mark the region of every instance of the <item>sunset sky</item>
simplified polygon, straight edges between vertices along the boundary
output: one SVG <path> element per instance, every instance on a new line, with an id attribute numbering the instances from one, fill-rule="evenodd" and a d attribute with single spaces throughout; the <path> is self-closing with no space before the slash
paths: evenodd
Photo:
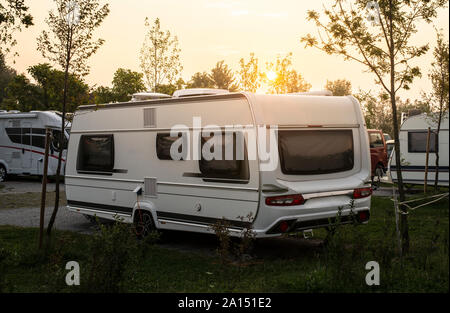
<path id="1" fill-rule="evenodd" d="M 159 16 L 163 30 L 167 29 L 178 36 L 183 68 L 182 77 L 187 81 L 196 72 L 208 71 L 220 60 L 224 60 L 234 71 L 238 69 L 239 59 L 243 57 L 247 59 L 252 51 L 265 69 L 265 62 L 275 60 L 277 55 L 292 52 L 294 67 L 312 86 L 312 90 L 322 90 L 327 79 L 332 80 L 345 78 L 351 81 L 355 92 L 359 89 L 378 91 L 371 74 L 363 73 L 363 68 L 355 62 L 345 61 L 340 57 L 331 56 L 312 48 L 305 49 L 299 38 L 308 33 L 316 33 L 316 26 L 306 20 L 306 12 L 311 9 L 322 11 L 323 4 L 328 5 L 333 1 L 267 0 L 243 0 L 239 1 L 223 0 L 109 0 L 111 13 L 97 32 L 97 36 L 107 41 L 90 60 L 91 73 L 85 78 L 90 85 L 110 85 L 115 71 L 120 67 L 139 71 L 139 52 L 144 39 L 144 21 L 146 16 L 153 20 Z M 35 26 L 25 30 L 17 36 L 18 44 L 15 49 L 20 55 L 14 64 L 9 60 L 10 64 L 20 72 L 25 72 L 29 66 L 45 61 L 36 49 L 36 38 L 47 26 L 44 21 L 50 9 L 55 8 L 52 0 L 28 0 L 26 2 L 34 19 Z M 422 78 L 416 80 L 411 91 L 400 93 L 403 98 L 418 98 L 421 91 L 427 91 L 431 88 L 427 76 L 432 60 L 432 51 L 417 61 L 424 74 Z M 414 43 L 421 44 L 429 42 L 433 48 L 436 36 L 432 25 L 420 24 L 418 33 L 414 38 Z M 443 29 L 447 40 L 449 29 L 448 8 L 439 12 L 439 18 L 435 20 L 435 26 Z"/>

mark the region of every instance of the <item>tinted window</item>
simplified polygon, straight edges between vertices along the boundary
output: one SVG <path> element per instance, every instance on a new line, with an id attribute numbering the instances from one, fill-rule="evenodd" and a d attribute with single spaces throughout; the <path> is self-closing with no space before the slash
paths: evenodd
<path id="1" fill-rule="evenodd" d="M 77 163 L 77 171 L 111 172 L 113 171 L 114 165 L 114 140 L 113 135 L 83 135 L 80 139 Z"/>
<path id="2" fill-rule="evenodd" d="M 382 137 L 380 133 L 369 133 L 370 147 L 370 148 L 383 147 L 384 147 L 384 145 Z"/>
<path id="3" fill-rule="evenodd" d="M 59 149 L 60 143 L 59 145 L 61 132 L 60 130 L 52 130 L 52 133 L 53 139 L 51 144 L 53 148 L 53 150 L 58 151 L 59 151 Z M 63 139 L 63 150 L 65 150 L 67 149 L 68 141 L 66 136 L 64 136 Z"/>
<path id="4" fill-rule="evenodd" d="M 285 130 L 278 133 L 280 159 L 282 172 L 288 175 L 306 175 L 323 174 L 339 172 L 350 170 L 354 167 L 353 137 L 352 130 Z"/>
<path id="5" fill-rule="evenodd" d="M 417 153 L 426 153 L 427 139 L 428 132 L 426 131 L 418 131 L 414 132 L 408 132 L 408 152 Z M 435 145 L 437 137 L 436 133 L 431 132 L 430 137 L 429 148 L 429 152 L 435 152 Z"/>
<path id="6" fill-rule="evenodd" d="M 182 137 L 180 133 L 178 137 L 169 136 L 171 135 L 168 133 L 159 133 L 158 135 L 157 133 L 156 144 L 156 150 L 158 159 L 163 160 L 173 160 L 170 153 L 171 146 L 175 143 L 175 141 Z M 188 159 L 186 153 L 184 155 L 180 155 L 183 153 L 183 145 L 178 145 L 178 149 L 177 151 L 180 156 L 182 160 Z M 187 152 L 188 151 L 187 146 L 184 151 Z"/>
<path id="7" fill-rule="evenodd" d="M 216 158 L 205 157 L 204 152 L 199 163 L 200 171 L 206 178 L 220 178 L 229 179 L 248 180 L 249 176 L 248 163 L 244 137 L 242 133 L 233 133 L 228 135 L 205 137 L 201 137 L 201 147 L 202 151 L 207 150 L 213 155 L 216 151 L 218 157 Z M 219 158 L 219 151 L 221 156 Z"/>

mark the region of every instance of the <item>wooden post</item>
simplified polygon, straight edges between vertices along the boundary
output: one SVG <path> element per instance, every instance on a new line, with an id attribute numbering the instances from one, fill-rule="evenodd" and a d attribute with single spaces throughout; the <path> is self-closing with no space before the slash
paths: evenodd
<path id="1" fill-rule="evenodd" d="M 46 128 L 45 146 L 44 163 L 43 172 L 42 185 L 41 198 L 40 217 L 40 221 L 39 244 L 39 249 L 41 249 L 42 245 L 44 229 L 45 206 L 46 198 L 47 177 L 48 167 L 48 162 L 49 148 L 51 136 L 51 132 L 50 129 Z"/>
<path id="2" fill-rule="evenodd" d="M 426 148 L 426 160 L 425 169 L 424 186 L 424 193 L 428 192 L 427 191 L 427 187 L 428 169 L 429 157 L 430 139 L 431 129 L 432 128 L 428 127 L 427 139 Z"/>

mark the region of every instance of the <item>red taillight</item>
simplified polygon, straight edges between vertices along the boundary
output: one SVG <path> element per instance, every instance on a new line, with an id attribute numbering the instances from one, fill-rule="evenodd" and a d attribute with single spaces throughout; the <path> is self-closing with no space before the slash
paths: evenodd
<path id="1" fill-rule="evenodd" d="M 369 220 L 369 211 L 359 211 L 358 214 L 358 218 L 360 222 L 365 222 Z"/>
<path id="2" fill-rule="evenodd" d="M 279 196 L 273 197 L 267 197 L 265 201 L 266 205 L 273 206 L 289 206 L 300 205 L 304 203 L 305 201 L 302 195 L 298 194 L 296 195 Z"/>
<path id="3" fill-rule="evenodd" d="M 372 193 L 372 188 L 368 187 L 366 188 L 359 188 L 354 190 L 353 193 L 353 198 L 356 199 L 364 198 L 370 196 Z"/>
<path id="4" fill-rule="evenodd" d="M 289 228 L 289 223 L 285 221 L 284 221 L 280 223 L 279 228 L 282 233 L 285 233 Z"/>

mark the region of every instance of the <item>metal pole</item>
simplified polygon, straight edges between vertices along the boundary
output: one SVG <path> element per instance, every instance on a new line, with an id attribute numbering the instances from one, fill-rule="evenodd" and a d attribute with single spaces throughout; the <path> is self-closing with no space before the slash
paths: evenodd
<path id="1" fill-rule="evenodd" d="M 426 160 L 425 169 L 424 186 L 424 193 L 428 192 L 427 191 L 427 186 L 428 172 L 429 154 L 430 137 L 431 129 L 432 128 L 428 127 L 427 139 L 426 150 Z"/>
<path id="2" fill-rule="evenodd" d="M 43 177 L 42 180 L 41 202 L 40 213 L 40 221 L 39 244 L 39 249 L 41 249 L 42 245 L 44 229 L 45 206 L 46 198 L 47 176 L 48 167 L 48 163 L 49 147 L 50 143 L 51 133 L 50 129 L 46 128 L 45 150 L 44 159 Z"/>

